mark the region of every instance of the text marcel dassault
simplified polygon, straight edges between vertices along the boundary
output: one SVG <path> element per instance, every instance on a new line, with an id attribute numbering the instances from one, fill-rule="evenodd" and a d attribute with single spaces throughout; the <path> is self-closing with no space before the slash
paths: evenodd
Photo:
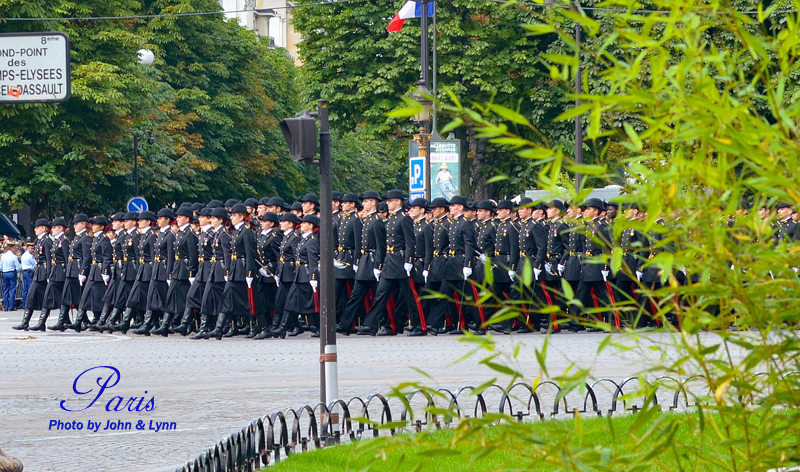
<path id="1" fill-rule="evenodd" d="M 65 411 L 72 412 L 85 411 L 97 404 L 102 404 L 101 398 L 106 391 L 116 386 L 122 378 L 119 370 L 111 366 L 98 366 L 86 370 L 78 375 L 73 384 L 73 392 L 87 400 L 92 399 L 85 406 L 77 405 L 68 405 L 66 400 L 60 401 L 60 408 Z M 147 424 L 142 420 L 138 420 L 134 426 L 131 421 L 115 420 L 106 420 L 105 425 L 100 421 L 87 420 L 85 424 L 79 420 L 63 421 L 54 419 L 49 421 L 49 430 L 73 430 L 80 431 L 84 430 L 93 432 L 104 431 L 118 431 L 147 430 L 157 432 L 168 430 L 174 430 L 178 427 L 175 422 L 150 420 Z M 131 397 L 113 396 L 105 404 L 105 412 L 153 412 L 156 408 L 154 396 Z M 79 383 L 84 375 L 93 370 L 100 370 L 101 374 L 95 380 L 98 387 L 97 391 L 93 388 L 83 391 L 79 387 Z M 149 392 L 145 391 L 145 395 Z"/>

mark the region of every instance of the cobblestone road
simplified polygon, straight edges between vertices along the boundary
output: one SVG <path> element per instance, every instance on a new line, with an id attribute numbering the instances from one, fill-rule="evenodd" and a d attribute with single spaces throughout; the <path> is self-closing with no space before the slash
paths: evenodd
<path id="1" fill-rule="evenodd" d="M 10 329 L 21 317 L 21 312 L 0 314 L 0 448 L 24 462 L 26 471 L 171 471 L 258 416 L 318 400 L 319 380 L 319 341 L 306 334 L 294 339 L 255 341 L 238 338 L 222 340 L 194 341 L 176 335 L 168 338 L 68 332 L 24 333 Z M 338 337 L 340 397 L 363 396 L 388 390 L 390 386 L 412 380 L 447 388 L 479 384 L 494 377 L 493 372 L 478 363 L 480 356 L 461 362 L 457 361 L 475 346 L 461 342 L 457 336 L 410 338 L 403 336 L 391 338 Z M 591 370 L 592 376 L 622 379 L 643 369 L 649 361 L 657 361 L 658 353 L 648 348 L 651 343 L 666 342 L 664 337 L 654 335 L 635 350 L 622 353 L 604 351 L 599 357 L 596 352 L 604 334 L 558 334 L 553 337 L 546 362 L 550 375 L 562 374 L 571 364 Z M 76 376 L 88 368 L 110 365 L 122 372 L 120 382 L 85 412 L 66 412 L 59 407 L 61 399 L 82 409 L 90 401 L 71 392 Z M 151 431 L 48 431 L 49 420 L 93 422 L 119 419 L 136 424 L 136 420 L 176 422 L 178 430 L 155 433 Z M 524 344 L 514 364 L 530 379 L 541 375 L 533 349 L 542 346 L 545 337 L 538 334 L 496 337 L 502 350 L 511 353 L 516 342 Z M 106 412 L 105 404 L 114 396 L 155 398 L 155 412 Z M 411 368 L 424 369 L 434 380 L 429 379 Z M 85 388 L 98 387 L 89 380 L 82 384 Z"/>

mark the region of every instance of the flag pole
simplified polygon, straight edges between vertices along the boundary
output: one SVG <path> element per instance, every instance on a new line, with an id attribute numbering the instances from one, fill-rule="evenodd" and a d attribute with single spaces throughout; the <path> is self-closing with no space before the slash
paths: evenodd
<path id="1" fill-rule="evenodd" d="M 437 42 L 437 13 L 436 2 L 432 0 L 433 14 L 433 59 L 432 70 L 433 74 L 432 83 L 432 94 L 435 99 L 437 96 L 437 77 L 438 73 Z M 437 115 L 437 105 L 434 99 L 432 113 L 432 130 L 431 134 L 437 139 L 438 138 Z"/>

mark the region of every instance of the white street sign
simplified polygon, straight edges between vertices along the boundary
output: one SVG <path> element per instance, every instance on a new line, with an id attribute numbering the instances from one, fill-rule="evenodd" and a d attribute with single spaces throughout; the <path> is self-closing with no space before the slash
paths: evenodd
<path id="1" fill-rule="evenodd" d="M 0 34 L 0 102 L 20 103 L 43 102 L 58 102 L 67 100 L 70 95 L 70 43 L 66 34 L 58 32 L 44 32 L 40 33 L 20 33 Z"/>

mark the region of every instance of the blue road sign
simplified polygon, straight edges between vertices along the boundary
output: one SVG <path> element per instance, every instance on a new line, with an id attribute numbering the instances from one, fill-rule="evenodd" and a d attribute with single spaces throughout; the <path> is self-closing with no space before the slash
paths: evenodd
<path id="1" fill-rule="evenodd" d="M 412 193 L 422 191 L 424 195 L 426 177 L 425 172 L 425 161 L 424 157 L 411 157 L 409 160 L 409 192 Z"/>
<path id="2" fill-rule="evenodd" d="M 132 212 L 137 212 L 144 211 L 148 210 L 148 204 L 146 200 L 141 196 L 137 196 L 129 199 L 127 203 L 127 211 Z"/>
<path id="3" fill-rule="evenodd" d="M 425 192 L 423 191 L 419 192 L 411 192 L 409 195 L 409 200 L 413 202 L 415 199 L 422 198 L 424 199 L 425 197 Z"/>

